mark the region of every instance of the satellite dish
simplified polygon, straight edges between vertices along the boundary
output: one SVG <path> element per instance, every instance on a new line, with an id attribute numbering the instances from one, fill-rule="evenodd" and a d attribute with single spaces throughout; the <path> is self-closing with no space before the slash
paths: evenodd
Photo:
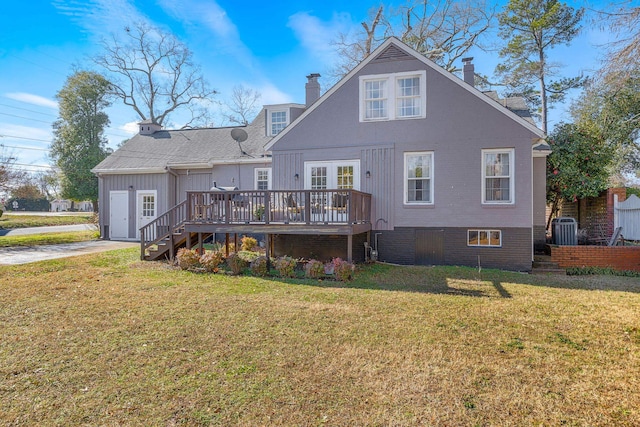
<path id="1" fill-rule="evenodd" d="M 248 136 L 247 132 L 243 129 L 239 128 L 235 128 L 231 130 L 231 136 L 235 141 L 239 143 L 243 142 L 247 140 Z"/>

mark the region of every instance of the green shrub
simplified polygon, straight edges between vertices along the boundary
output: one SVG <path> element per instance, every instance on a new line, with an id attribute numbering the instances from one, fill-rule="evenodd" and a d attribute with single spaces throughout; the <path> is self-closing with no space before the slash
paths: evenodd
<path id="1" fill-rule="evenodd" d="M 316 279 L 324 276 L 324 264 L 318 260 L 312 259 L 307 262 L 305 266 L 305 276 L 308 278 Z"/>
<path id="2" fill-rule="evenodd" d="M 200 264 L 204 267 L 207 272 L 211 272 L 215 273 L 218 272 L 218 267 L 223 263 L 224 259 L 222 252 L 213 250 L 215 251 L 208 251 L 203 254 L 200 258 Z"/>
<path id="3" fill-rule="evenodd" d="M 248 251 L 240 251 L 236 253 L 238 254 L 238 256 L 247 263 L 247 265 L 254 261 L 256 258 L 260 256 L 260 254 L 256 252 Z"/>
<path id="4" fill-rule="evenodd" d="M 295 277 L 295 270 L 297 263 L 297 261 L 291 257 L 287 256 L 283 256 L 276 259 L 274 265 L 276 269 L 281 277 L 288 277 L 290 278 Z"/>
<path id="5" fill-rule="evenodd" d="M 258 243 L 256 239 L 252 237 L 243 236 L 241 240 L 241 250 L 244 251 L 253 251 L 253 249 L 257 247 Z"/>
<path id="6" fill-rule="evenodd" d="M 248 262 L 242 258 L 239 254 L 234 252 L 230 254 L 226 259 L 227 266 L 229 267 L 233 274 L 238 275 L 242 272 L 243 269 L 247 267 Z"/>
<path id="7" fill-rule="evenodd" d="M 259 256 L 250 263 L 250 269 L 253 275 L 261 277 L 266 277 L 269 273 L 268 265 L 266 256 Z"/>
<path id="8" fill-rule="evenodd" d="M 616 270 L 610 267 L 598 267 L 591 266 L 587 267 L 571 267 L 566 269 L 566 274 L 571 276 L 588 275 L 609 275 L 629 277 L 640 277 L 640 272 L 629 270 Z"/>
<path id="9" fill-rule="evenodd" d="M 337 280 L 345 282 L 353 279 L 355 269 L 355 265 L 339 258 L 335 258 L 332 260 L 334 276 Z"/>
<path id="10" fill-rule="evenodd" d="M 177 265 L 183 270 L 189 270 L 194 269 L 200 266 L 200 257 L 195 249 L 180 248 L 177 253 L 176 258 Z"/>

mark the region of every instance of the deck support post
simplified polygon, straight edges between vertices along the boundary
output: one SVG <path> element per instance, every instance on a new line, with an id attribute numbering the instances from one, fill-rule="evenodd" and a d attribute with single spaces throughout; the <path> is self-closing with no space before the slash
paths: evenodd
<path id="1" fill-rule="evenodd" d="M 271 267 L 270 259 L 271 255 L 271 236 L 268 232 L 265 236 L 266 240 L 265 245 L 265 252 L 267 267 L 267 271 L 270 271 Z"/>
<path id="2" fill-rule="evenodd" d="M 192 245 L 191 232 L 187 232 L 186 241 L 186 247 L 189 251 L 190 250 L 192 249 Z"/>
<path id="3" fill-rule="evenodd" d="M 226 233 L 225 236 L 225 256 L 228 257 L 229 255 L 229 233 Z"/>
<path id="4" fill-rule="evenodd" d="M 198 235 L 198 242 L 199 254 L 200 256 L 203 255 L 203 242 L 202 233 L 199 232 Z"/>
<path id="5" fill-rule="evenodd" d="M 348 234 L 347 239 L 347 246 L 348 244 L 347 251 L 347 261 L 351 263 L 352 261 L 353 256 L 352 255 L 353 238 L 352 234 Z"/>

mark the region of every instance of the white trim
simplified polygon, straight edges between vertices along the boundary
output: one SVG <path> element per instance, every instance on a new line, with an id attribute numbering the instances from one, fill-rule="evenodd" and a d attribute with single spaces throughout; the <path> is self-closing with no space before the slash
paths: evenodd
<path id="1" fill-rule="evenodd" d="M 467 247 L 481 247 L 488 248 L 492 247 L 494 248 L 498 247 L 502 247 L 502 230 L 498 229 L 467 229 Z M 480 239 L 478 236 L 478 244 L 470 244 L 470 232 L 475 232 L 479 233 L 483 232 L 487 233 L 488 237 L 488 244 L 484 245 L 480 244 Z M 494 245 L 490 244 L 491 240 L 490 235 L 493 231 L 499 233 L 499 245 Z"/>
<path id="2" fill-rule="evenodd" d="M 164 168 L 154 168 L 138 169 L 134 168 L 130 169 L 92 169 L 91 172 L 95 174 L 104 174 L 108 175 L 115 174 L 121 175 L 130 174 L 145 174 L 158 173 L 158 174 L 167 172 Z"/>
<path id="3" fill-rule="evenodd" d="M 272 168 L 268 167 L 264 168 L 256 167 L 258 168 L 254 168 L 254 189 L 258 191 L 258 175 L 260 171 L 267 171 L 268 175 L 267 176 L 267 190 L 271 190 L 272 188 Z"/>
<path id="4" fill-rule="evenodd" d="M 141 225 L 141 215 L 140 196 L 149 195 L 154 195 L 154 215 L 152 220 L 158 217 L 158 203 L 157 190 L 136 190 L 135 202 L 136 206 L 136 239 L 139 240 L 140 238 L 140 228 L 146 224 Z"/>
<path id="5" fill-rule="evenodd" d="M 333 160 L 329 161 L 304 161 L 304 189 L 311 189 L 311 167 L 327 167 L 327 189 L 337 189 L 337 166 L 353 166 L 353 189 L 360 190 L 361 179 L 360 174 L 360 160 Z"/>
<path id="6" fill-rule="evenodd" d="M 359 122 L 371 122 L 393 120 L 402 120 L 421 119 L 426 117 L 426 70 L 414 70 L 416 71 L 359 76 Z M 420 94 L 419 93 L 420 103 L 420 114 L 412 116 L 399 116 L 397 113 L 397 103 L 398 99 L 397 90 L 398 80 L 414 77 L 419 78 Z M 386 116 L 377 118 L 366 118 L 365 96 L 366 92 L 365 86 L 367 82 L 372 82 L 374 81 L 381 81 L 386 82 L 385 97 L 380 99 L 386 99 Z"/>
<path id="7" fill-rule="evenodd" d="M 403 173 L 403 201 L 404 205 L 413 206 L 434 205 L 434 151 L 421 151 L 419 152 L 404 152 Z M 430 201 L 408 201 L 408 184 L 409 176 L 408 178 L 407 157 L 410 156 L 414 156 L 417 155 L 430 155 L 429 170 L 429 189 Z"/>
<path id="8" fill-rule="evenodd" d="M 272 146 L 317 108 L 328 98 L 341 88 L 348 81 L 357 74 L 391 44 L 422 62 L 430 68 L 471 93 L 491 107 L 502 113 L 530 131 L 540 139 L 546 138 L 544 132 L 531 123 L 495 101 L 477 89 L 466 83 L 461 79 L 444 69 L 425 57 L 415 50 L 394 37 L 390 37 L 377 48 L 372 53 L 341 80 L 336 84 L 300 116 L 264 146 L 266 151 L 270 150 Z"/>
<path id="9" fill-rule="evenodd" d="M 249 164 L 272 163 L 272 156 L 266 156 L 264 157 L 260 157 L 244 159 L 222 160 L 213 160 L 208 163 L 209 166 L 221 165 L 238 164 Z"/>
<path id="10" fill-rule="evenodd" d="M 495 148 L 493 149 L 481 149 L 481 169 L 482 167 L 481 175 L 482 179 L 481 188 L 482 193 L 481 196 L 482 205 L 515 205 L 515 148 Z M 486 176 L 485 154 L 489 154 L 491 153 L 501 153 L 499 154 L 508 153 L 509 155 L 509 191 L 510 197 L 508 201 L 486 201 L 486 179 L 491 177 Z"/>
<path id="11" fill-rule="evenodd" d="M 266 136 L 275 136 L 284 131 L 290 122 L 290 108 L 267 108 L 267 121 Z M 272 129 L 273 121 L 273 113 L 284 113 L 285 117 L 284 126 L 278 133 L 274 134 Z"/>
<path id="12" fill-rule="evenodd" d="M 129 191 L 125 190 L 112 190 L 108 192 L 109 200 L 109 239 L 128 240 L 134 240 L 129 237 L 129 226 L 130 222 L 129 211 L 130 213 L 129 204 Z M 113 232 L 112 223 L 113 215 L 112 196 L 115 194 L 125 195 L 126 205 L 126 236 L 122 237 L 117 236 L 113 237 L 112 232 Z"/>

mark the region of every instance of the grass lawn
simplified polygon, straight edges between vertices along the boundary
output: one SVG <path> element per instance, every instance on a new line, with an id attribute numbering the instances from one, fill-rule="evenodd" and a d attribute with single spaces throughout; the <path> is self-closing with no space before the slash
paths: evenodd
<path id="1" fill-rule="evenodd" d="M 29 215 L 3 214 L 0 218 L 0 228 L 7 229 L 47 226 L 63 225 L 82 224 L 92 223 L 92 213 L 88 213 L 84 215 L 79 214 L 64 216 L 47 216 Z"/>
<path id="2" fill-rule="evenodd" d="M 80 242 L 99 239 L 100 235 L 99 231 L 86 230 L 86 231 L 69 232 L 49 233 L 29 235 L 4 236 L 0 237 L 0 248 L 23 246 L 35 246 L 59 244 Z"/>
<path id="3" fill-rule="evenodd" d="M 199 425 L 464 426 L 505 425 L 640 426 L 640 281 L 636 278 L 601 276 L 535 276 L 469 268 L 368 266 L 359 271 L 353 283 L 206 275 L 175 270 L 162 263 L 139 262 L 135 249 L 0 268 L 0 425 Z"/>

